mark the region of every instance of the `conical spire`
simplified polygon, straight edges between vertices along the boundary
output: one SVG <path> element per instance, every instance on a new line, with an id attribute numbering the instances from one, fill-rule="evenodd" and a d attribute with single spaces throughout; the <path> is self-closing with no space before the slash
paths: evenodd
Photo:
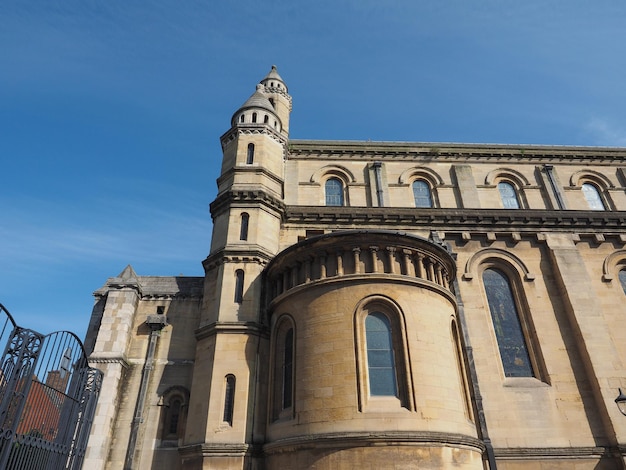
<path id="1" fill-rule="evenodd" d="M 266 76 L 260 83 L 267 87 L 272 88 L 277 88 L 287 94 L 288 90 L 286 85 L 279 74 L 275 65 L 272 65 L 270 72 Z"/>
<path id="2" fill-rule="evenodd" d="M 239 108 L 238 112 L 244 109 L 251 108 L 259 108 L 274 112 L 274 108 L 268 98 L 262 93 L 263 85 L 258 84 L 256 90 L 244 104 Z"/>

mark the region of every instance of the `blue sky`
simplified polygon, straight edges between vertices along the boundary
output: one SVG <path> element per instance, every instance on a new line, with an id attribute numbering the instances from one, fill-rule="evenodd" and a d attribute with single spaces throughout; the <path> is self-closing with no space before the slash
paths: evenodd
<path id="1" fill-rule="evenodd" d="M 84 336 L 93 303 L 92 292 L 130 263 L 140 275 L 203 275 L 201 263 L 208 253 L 211 233 L 210 202 L 214 199 L 221 156 L 219 136 L 228 129 L 232 113 L 253 93 L 256 83 L 276 64 L 294 99 L 290 137 L 304 139 L 374 140 L 626 146 L 626 3 L 622 1 L 534 0 L 419 1 L 411 0 L 256 1 L 182 0 L 124 1 L 106 0 L 3 0 L 0 4 L 0 217 L 0 300 L 21 325 L 46 332 L 64 328 Z"/>

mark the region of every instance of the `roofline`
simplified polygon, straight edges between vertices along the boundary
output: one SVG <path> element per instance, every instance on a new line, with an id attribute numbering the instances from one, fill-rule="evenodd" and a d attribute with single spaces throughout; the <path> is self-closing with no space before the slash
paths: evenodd
<path id="1" fill-rule="evenodd" d="M 467 150 L 477 152 L 488 150 L 498 150 L 502 153 L 510 152 L 521 153 L 525 152 L 554 154 L 567 153 L 623 153 L 626 158 L 626 147 L 608 146 L 580 146 L 558 145 L 523 144 L 473 143 L 441 142 L 380 141 L 323 140 L 289 139 L 289 146 L 295 149 L 310 150 L 352 151 L 361 150 L 366 146 L 368 153 L 378 150 L 385 152 L 401 151 L 406 152 L 445 152 L 449 150 Z"/>

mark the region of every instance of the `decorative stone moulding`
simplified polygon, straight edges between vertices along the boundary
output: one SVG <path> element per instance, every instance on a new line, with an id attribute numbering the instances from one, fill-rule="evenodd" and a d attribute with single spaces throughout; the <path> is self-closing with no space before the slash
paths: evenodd
<path id="1" fill-rule="evenodd" d="M 439 288 L 451 293 L 451 280 L 455 277 L 456 265 L 450 254 L 442 247 L 420 237 L 402 232 L 378 230 L 348 230 L 323 235 L 305 240 L 285 250 L 274 258 L 265 270 L 266 304 L 278 297 L 297 287 L 317 282 L 334 281 L 356 277 L 395 276 L 408 279 Z"/>

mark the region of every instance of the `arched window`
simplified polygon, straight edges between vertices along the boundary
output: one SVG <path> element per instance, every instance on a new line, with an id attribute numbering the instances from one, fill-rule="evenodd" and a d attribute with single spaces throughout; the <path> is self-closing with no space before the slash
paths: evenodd
<path id="1" fill-rule="evenodd" d="M 225 377 L 225 387 L 224 404 L 223 421 L 227 423 L 232 426 L 233 420 L 234 407 L 235 389 L 235 375 L 230 374 Z"/>
<path id="2" fill-rule="evenodd" d="M 483 273 L 483 281 L 498 345 L 504 371 L 506 377 L 531 377 L 535 376 L 531 362 L 526 339 L 509 279 L 503 272 L 489 267 Z"/>
<path id="3" fill-rule="evenodd" d="M 341 180 L 337 178 L 329 178 L 325 184 L 325 196 L 326 206 L 343 206 L 344 204 L 343 184 Z"/>
<path id="4" fill-rule="evenodd" d="M 244 279 L 244 270 L 238 269 L 235 273 L 236 277 L 235 288 L 234 302 L 241 304 L 243 301 Z"/>
<path id="5" fill-rule="evenodd" d="M 245 212 L 241 214 L 240 227 L 240 240 L 244 240 L 244 241 L 248 239 L 249 216 L 249 214 Z"/>
<path id="6" fill-rule="evenodd" d="M 430 186 L 426 181 L 422 180 L 415 180 L 412 185 L 415 207 L 422 208 L 429 208 L 433 206 L 432 199 L 431 190 Z"/>
<path id="7" fill-rule="evenodd" d="M 515 187 L 510 183 L 501 181 L 497 184 L 503 206 L 506 209 L 519 209 L 520 205 Z"/>
<path id="8" fill-rule="evenodd" d="M 243 113 L 240 117 L 240 122 L 243 123 L 245 122 L 245 116 Z"/>
<path id="9" fill-rule="evenodd" d="M 293 323 L 287 318 L 283 318 L 279 323 L 276 331 L 274 347 L 274 361 L 272 411 L 273 419 L 286 418 L 293 418 L 294 388 L 295 343 Z"/>
<path id="10" fill-rule="evenodd" d="M 626 269 L 623 269 L 619 271 L 618 276 L 620 283 L 625 294 L 626 294 Z"/>
<path id="11" fill-rule="evenodd" d="M 398 392 L 395 362 L 392 339 L 391 326 L 388 318 L 383 314 L 379 312 L 374 312 L 367 315 L 365 319 L 366 342 L 367 348 L 367 359 L 369 386 L 369 392 L 371 396 L 393 396 L 398 397 Z"/>
<path id="12" fill-rule="evenodd" d="M 590 209 L 602 211 L 606 209 L 604 204 L 600 195 L 599 189 L 595 185 L 591 183 L 583 183 L 581 187 L 584 196 Z"/>
<path id="13" fill-rule="evenodd" d="M 282 390 L 282 408 L 285 409 L 292 407 L 293 372 L 293 328 L 290 328 L 287 332 L 284 339 L 284 346 L 282 374 L 283 383 Z"/>
<path id="14" fill-rule="evenodd" d="M 183 438 L 186 420 L 188 395 L 188 391 L 182 387 L 175 386 L 165 392 L 162 398 L 162 418 L 161 441 L 178 441 Z M 167 446 L 173 445 L 171 443 L 162 443 Z"/>
<path id="15" fill-rule="evenodd" d="M 269 117 L 270 116 L 266 115 L 264 117 L 264 124 L 267 124 L 269 121 Z"/>
<path id="16" fill-rule="evenodd" d="M 252 114 L 252 123 L 256 123 L 257 121 L 257 113 L 255 112 L 253 113 Z"/>
<path id="17" fill-rule="evenodd" d="M 254 157 L 255 147 L 253 143 L 249 143 L 247 147 L 247 153 L 246 164 L 252 164 L 254 161 Z"/>

